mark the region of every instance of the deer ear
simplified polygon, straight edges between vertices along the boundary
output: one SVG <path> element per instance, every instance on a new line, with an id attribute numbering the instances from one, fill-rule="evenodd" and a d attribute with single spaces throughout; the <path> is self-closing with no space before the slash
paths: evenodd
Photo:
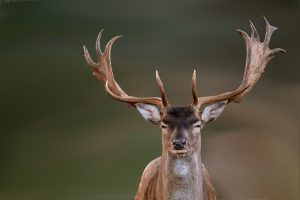
<path id="1" fill-rule="evenodd" d="M 201 119 L 202 119 L 204 123 L 207 123 L 215 120 L 220 116 L 224 109 L 227 103 L 227 100 L 223 101 L 222 101 L 212 104 L 211 104 L 205 107 L 201 115 Z"/>
<path id="2" fill-rule="evenodd" d="M 137 109 L 144 119 L 152 123 L 157 124 L 160 122 L 161 118 L 159 110 L 154 106 L 147 104 L 140 103 L 135 105 Z"/>

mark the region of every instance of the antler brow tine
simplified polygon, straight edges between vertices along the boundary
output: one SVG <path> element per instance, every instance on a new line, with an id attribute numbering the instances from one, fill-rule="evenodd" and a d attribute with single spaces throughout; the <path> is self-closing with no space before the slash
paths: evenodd
<path id="1" fill-rule="evenodd" d="M 192 89 L 193 101 L 193 105 L 197 106 L 199 104 L 197 91 L 196 84 L 196 70 L 194 69 L 192 77 Z"/>
<path id="2" fill-rule="evenodd" d="M 156 80 L 160 90 L 162 102 L 163 107 L 167 107 L 169 103 L 168 102 L 165 91 L 164 87 L 159 75 L 158 71 L 156 69 Z"/>

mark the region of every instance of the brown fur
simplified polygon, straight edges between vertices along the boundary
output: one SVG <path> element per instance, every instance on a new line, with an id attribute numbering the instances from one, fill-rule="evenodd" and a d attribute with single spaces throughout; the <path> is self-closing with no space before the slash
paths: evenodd
<path id="1" fill-rule="evenodd" d="M 169 107 L 162 112 L 162 123 L 167 124 L 167 128 L 162 129 L 162 139 L 163 151 L 161 157 L 158 158 L 150 162 L 143 172 L 136 196 L 135 195 L 135 200 L 160 200 L 181 199 L 183 198 L 197 200 L 216 200 L 216 194 L 207 171 L 201 161 L 201 140 L 200 127 L 197 133 L 193 133 L 195 123 L 199 123 L 201 122 L 199 110 L 192 106 L 185 106 L 183 107 Z M 177 137 L 187 139 L 188 143 L 186 148 L 190 149 L 193 151 L 186 155 L 176 155 L 169 151 L 173 148 L 171 141 Z"/>
<path id="2" fill-rule="evenodd" d="M 143 172 L 141 179 L 140 184 L 138 188 L 138 192 L 136 193 L 135 200 L 162 200 L 161 195 L 157 192 L 158 188 L 156 187 L 160 173 L 161 161 L 161 157 L 158 157 L 150 162 Z M 211 182 L 210 177 L 207 170 L 204 165 L 205 164 L 202 164 L 203 186 L 204 200 L 216 200 L 216 193 L 214 188 Z"/>

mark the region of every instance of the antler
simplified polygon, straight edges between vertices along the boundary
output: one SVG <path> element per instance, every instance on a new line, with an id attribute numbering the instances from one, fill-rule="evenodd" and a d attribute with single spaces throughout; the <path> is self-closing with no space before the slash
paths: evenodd
<path id="1" fill-rule="evenodd" d="M 262 74 L 268 62 L 274 57 L 275 53 L 280 52 L 287 52 L 280 48 L 270 49 L 269 44 L 271 37 L 273 33 L 277 28 L 269 24 L 269 23 L 265 17 L 264 18 L 266 25 L 266 32 L 265 37 L 263 42 L 260 42 L 259 35 L 255 27 L 250 20 L 251 33 L 251 37 L 245 32 L 241 30 L 237 30 L 240 34 L 244 40 L 246 47 L 246 61 L 244 75 L 243 80 L 239 87 L 236 90 L 213 96 L 201 97 L 197 98 L 196 85 L 196 77 L 195 70 L 192 79 L 193 105 L 200 107 L 204 104 L 208 104 L 224 100 L 228 100 L 227 103 L 232 102 L 238 103 L 241 102 L 242 98 L 249 93 Z"/>
<path id="2" fill-rule="evenodd" d="M 169 104 L 168 103 L 163 85 L 161 80 L 157 71 L 156 72 L 156 78 L 161 94 L 161 98 L 155 97 L 136 97 L 127 95 L 121 88 L 115 80 L 112 69 L 111 60 L 111 49 L 114 42 L 122 36 L 117 36 L 111 39 L 106 45 L 103 53 L 100 47 L 100 42 L 103 30 L 101 30 L 97 38 L 96 43 L 96 51 L 98 59 L 98 63 L 96 63 L 92 60 L 90 55 L 86 47 L 83 45 L 84 55 L 88 65 L 93 71 L 93 73 L 99 81 L 105 82 L 105 89 L 108 94 L 113 98 L 119 101 L 127 103 L 130 105 L 134 106 L 141 103 L 150 104 L 165 107 Z"/>

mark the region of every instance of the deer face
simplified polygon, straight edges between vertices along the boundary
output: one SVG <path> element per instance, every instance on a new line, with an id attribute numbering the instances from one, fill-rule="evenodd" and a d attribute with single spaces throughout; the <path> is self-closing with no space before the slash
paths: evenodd
<path id="1" fill-rule="evenodd" d="M 166 109 L 162 114 L 160 125 L 162 131 L 163 145 L 165 150 L 172 154 L 181 155 L 179 156 L 187 155 L 191 153 L 195 150 L 200 149 L 200 140 L 201 119 L 198 110 L 191 106 L 185 106 L 183 107 L 171 107 Z"/>
<path id="2" fill-rule="evenodd" d="M 190 154 L 194 152 L 199 152 L 201 149 L 201 130 L 206 123 L 213 121 L 219 117 L 223 110 L 226 104 L 226 100 L 206 106 L 203 111 L 200 111 L 198 107 L 191 105 L 180 107 L 169 106 L 159 112 L 156 107 L 149 105 L 141 104 L 137 107 L 139 111 L 145 119 L 159 126 L 162 132 L 162 136 L 163 150 L 171 154 L 178 156 L 185 156 Z"/>

